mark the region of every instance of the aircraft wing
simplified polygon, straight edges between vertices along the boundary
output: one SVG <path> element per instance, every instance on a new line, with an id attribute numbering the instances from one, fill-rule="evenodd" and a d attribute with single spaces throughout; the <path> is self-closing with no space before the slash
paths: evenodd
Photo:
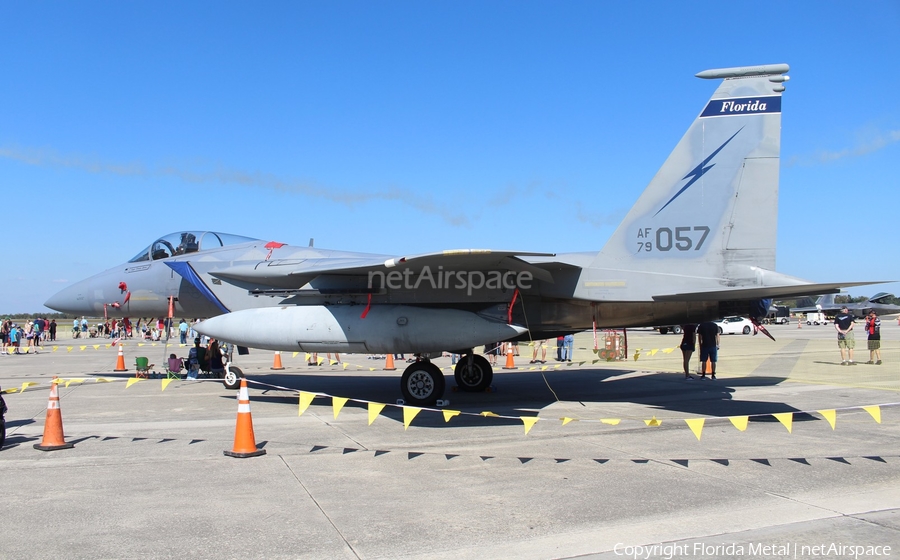
<path id="1" fill-rule="evenodd" d="M 786 298 L 833 293 L 838 293 L 843 288 L 882 283 L 884 282 L 851 282 L 849 283 L 838 283 L 804 284 L 781 286 L 741 288 L 711 291 L 679 293 L 653 296 L 654 301 L 666 302 L 724 300 L 742 300 L 776 298 Z"/>
<path id="2" fill-rule="evenodd" d="M 460 270 L 473 271 L 504 270 L 529 271 L 538 280 L 553 282 L 553 277 L 547 270 L 524 261 L 521 257 L 552 257 L 556 254 L 514 251 L 496 251 L 480 249 L 462 249 L 385 259 L 381 257 L 293 259 L 264 261 L 210 270 L 209 275 L 227 282 L 249 288 L 254 286 L 276 289 L 300 289 L 319 276 L 365 276 L 372 272 L 389 273 L 401 266 L 416 273 L 430 267 L 435 275 L 441 270 Z"/>

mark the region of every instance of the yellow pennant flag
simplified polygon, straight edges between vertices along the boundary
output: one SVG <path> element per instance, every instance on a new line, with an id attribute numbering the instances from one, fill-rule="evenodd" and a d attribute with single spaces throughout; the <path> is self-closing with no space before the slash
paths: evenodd
<path id="1" fill-rule="evenodd" d="M 53 346 L 52 348 L 52 352 L 56 352 L 58 350 L 58 346 Z"/>
<path id="2" fill-rule="evenodd" d="M 0 391 L 0 394 L 4 393 L 8 393 L 10 394 L 14 393 L 19 392 L 19 389 L 17 388 L 10 388 L 8 389 L 7 389 Z"/>
<path id="3" fill-rule="evenodd" d="M 370 402 L 368 405 L 368 423 L 370 426 L 385 407 L 385 404 L 379 403 Z"/>
<path id="4" fill-rule="evenodd" d="M 317 357 L 316 362 L 317 365 L 321 365 L 325 360 L 325 358 L 319 357 Z"/>
<path id="5" fill-rule="evenodd" d="M 479 414 L 485 417 L 498 417 L 499 415 L 490 411 L 484 411 Z"/>
<path id="6" fill-rule="evenodd" d="M 685 419 L 685 421 L 698 440 L 700 440 L 703 427 L 705 422 L 705 418 L 701 418 L 697 419 Z"/>
<path id="7" fill-rule="evenodd" d="M 166 388 L 174 379 L 163 379 L 161 383 L 161 391 L 164 391 Z"/>
<path id="8" fill-rule="evenodd" d="M 86 345 L 82 345 L 79 347 L 81 351 L 84 351 L 87 347 Z"/>
<path id="9" fill-rule="evenodd" d="M 296 358 L 296 356 L 300 353 L 296 351 L 292 353 L 292 358 Z"/>
<path id="10" fill-rule="evenodd" d="M 138 347 L 142 347 L 146 344 L 142 343 L 138 343 L 137 347 L 138 345 Z"/>
<path id="11" fill-rule="evenodd" d="M 836 410 L 832 409 L 827 410 L 819 410 L 818 412 L 828 421 L 830 425 L 833 430 L 835 429 L 836 419 Z"/>
<path id="12" fill-rule="evenodd" d="M 303 414 L 308 408 L 313 400 L 316 396 L 316 394 L 301 391 L 299 394 L 299 407 L 298 416 Z"/>
<path id="13" fill-rule="evenodd" d="M 309 353 L 305 353 L 305 361 L 308 363 L 311 357 L 311 354 Z"/>
<path id="14" fill-rule="evenodd" d="M 100 345 L 98 343 L 97 345 L 93 345 L 93 347 L 95 350 L 99 350 Z"/>
<path id="15" fill-rule="evenodd" d="M 126 389 L 130 387 L 132 385 L 141 381 L 143 379 L 141 378 L 129 378 L 126 384 Z"/>
<path id="16" fill-rule="evenodd" d="M 334 419 L 337 419 L 340 412 L 343 407 L 347 402 L 349 398 L 339 397 L 332 397 Z"/>
<path id="17" fill-rule="evenodd" d="M 658 351 L 658 349 L 652 349 L 650 352 L 650 356 L 655 356 L 655 355 Z"/>
<path id="18" fill-rule="evenodd" d="M 371 367 L 367 369 L 369 369 L 369 371 L 376 371 L 376 368 L 372 367 Z"/>
<path id="19" fill-rule="evenodd" d="M 542 371 L 546 371 L 548 368 L 548 366 L 544 365 L 546 366 L 541 366 L 540 370 Z"/>
<path id="20" fill-rule="evenodd" d="M 671 348 L 667 348 L 662 350 L 663 353 L 668 354 L 672 352 L 677 348 L 673 347 Z"/>
<path id="21" fill-rule="evenodd" d="M 530 430 L 539 419 L 539 417 L 527 417 L 521 416 L 520 418 L 524 425 L 524 429 L 526 436 Z"/>
<path id="22" fill-rule="evenodd" d="M 23 382 L 22 385 L 20 392 L 24 392 L 28 387 L 38 385 L 38 383 L 36 382 Z"/>
<path id="23" fill-rule="evenodd" d="M 99 383 L 102 382 L 111 382 L 111 380 L 106 378 L 95 378 L 95 382 Z"/>
<path id="24" fill-rule="evenodd" d="M 785 426 L 789 433 L 792 433 L 792 423 L 793 413 L 776 413 L 772 414 L 775 418 Z"/>
<path id="25" fill-rule="evenodd" d="M 108 349 L 111 348 L 112 345 L 110 344 L 106 344 L 105 347 L 106 348 Z"/>
<path id="26" fill-rule="evenodd" d="M 656 419 L 654 415 L 652 418 L 648 420 L 644 420 L 644 421 L 647 426 L 659 426 L 661 425 L 661 421 L 657 419 Z"/>
<path id="27" fill-rule="evenodd" d="M 553 366 L 553 369 L 557 369 L 561 367 L 561 364 L 555 364 L 557 365 Z"/>
<path id="28" fill-rule="evenodd" d="M 86 380 L 82 378 L 78 378 L 80 379 L 70 379 L 66 381 L 65 386 L 68 388 L 71 383 L 82 383 Z"/>
<path id="29" fill-rule="evenodd" d="M 575 419 L 568 417 L 563 417 L 562 419 L 561 417 L 562 424 L 563 426 L 573 421 Z"/>
<path id="30" fill-rule="evenodd" d="M 73 347 L 69 346 L 67 348 L 66 346 L 67 352 L 71 352 Z"/>
<path id="31" fill-rule="evenodd" d="M 460 411 L 450 410 L 444 410 L 442 411 L 445 422 L 445 423 L 450 421 L 450 419 L 456 416 L 460 415 Z"/>
<path id="32" fill-rule="evenodd" d="M 861 407 L 865 410 L 871 415 L 876 422 L 880 424 L 881 420 L 880 407 L 876 405 L 877 406 L 873 406 Z"/>
<path id="33" fill-rule="evenodd" d="M 420 411 L 420 408 L 403 406 L 404 425 L 404 429 L 407 430 L 410 424 L 415 417 Z"/>
<path id="34" fill-rule="evenodd" d="M 585 361 L 580 361 L 579 363 L 578 361 L 578 366 L 583 366 L 585 363 Z"/>
<path id="35" fill-rule="evenodd" d="M 612 425 L 617 425 L 620 423 L 620 419 L 601 419 L 601 423 Z"/>
<path id="36" fill-rule="evenodd" d="M 729 419 L 736 429 L 740 431 L 744 431 L 747 429 L 749 418 L 748 416 L 737 416 L 735 417 L 729 417 Z"/>
<path id="37" fill-rule="evenodd" d="M 343 362 L 342 369 L 346 370 L 349 365 L 349 364 L 345 362 L 344 364 Z"/>

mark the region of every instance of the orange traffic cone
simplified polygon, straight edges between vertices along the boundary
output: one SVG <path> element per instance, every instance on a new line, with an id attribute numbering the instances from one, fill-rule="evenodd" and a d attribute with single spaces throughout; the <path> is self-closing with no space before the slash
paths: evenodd
<path id="1" fill-rule="evenodd" d="M 513 351 L 513 347 L 512 343 L 507 343 L 507 347 L 506 362 L 502 369 L 506 370 L 517 369 L 517 366 L 515 365 Z"/>
<path id="2" fill-rule="evenodd" d="M 45 423 L 42 443 L 32 445 L 36 449 L 44 451 L 48 451 L 73 448 L 74 444 L 65 442 L 61 414 L 58 392 L 58 387 L 54 377 L 52 382 Z"/>
<path id="3" fill-rule="evenodd" d="M 114 370 L 116 372 L 123 372 L 127 371 L 125 366 L 124 357 L 123 344 L 119 342 L 118 349 L 118 354 L 116 366 Z"/>
<path id="4" fill-rule="evenodd" d="M 394 364 L 393 355 L 389 352 L 386 357 L 386 361 L 385 365 L 383 369 L 389 371 L 395 371 L 396 369 L 395 365 Z"/>
<path id="5" fill-rule="evenodd" d="M 266 454 L 266 450 L 257 448 L 252 424 L 252 420 L 249 397 L 246 380 L 245 378 L 241 378 L 241 383 L 238 398 L 238 412 L 236 426 L 234 445 L 233 450 L 222 452 L 227 456 L 239 458 L 244 458 L 262 455 Z"/>
<path id="6" fill-rule="evenodd" d="M 275 351 L 274 357 L 274 361 L 273 366 L 269 369 L 276 370 L 283 370 L 285 369 L 282 364 L 281 355 L 280 351 Z"/>
<path id="7" fill-rule="evenodd" d="M 798 315 L 797 321 L 798 319 L 798 327 L 796 328 L 801 329 L 802 327 L 802 320 L 801 320 Z"/>

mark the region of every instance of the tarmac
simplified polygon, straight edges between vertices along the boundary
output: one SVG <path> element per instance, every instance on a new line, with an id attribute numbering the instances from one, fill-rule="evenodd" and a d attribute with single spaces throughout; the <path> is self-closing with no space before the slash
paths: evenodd
<path id="1" fill-rule="evenodd" d="M 832 326 L 769 326 L 776 343 L 762 336 L 723 335 L 717 380 L 683 380 L 678 336 L 629 330 L 627 360 L 602 361 L 593 352 L 593 333 L 577 334 L 575 360 L 571 365 L 556 362 L 550 349 L 547 364 L 529 364 L 531 349 L 523 343 L 516 371 L 497 368 L 490 392 L 454 393 L 449 357 L 434 361 L 447 372 L 447 404 L 442 410 L 399 408 L 399 373 L 382 371 L 384 361 L 342 354 L 343 363 L 306 366 L 304 354 L 282 353 L 284 371 L 272 371 L 273 352 L 255 351 L 235 359 L 248 377 L 255 439 L 267 454 L 241 460 L 222 455 L 234 445 L 237 396 L 216 380 L 131 382 L 136 355 L 161 365 L 170 351 L 185 356 L 188 348 L 125 342 L 126 372 L 115 373 L 116 350 L 101 339 L 48 342 L 37 355 L 0 356 L 0 386 L 18 391 L 6 394 L 8 440 L 0 455 L 0 489 L 5 511 L 0 549 L 1 558 L 535 558 L 885 558 L 900 554 L 900 329 L 896 318 L 883 318 L 883 365 L 841 366 Z M 42 453 L 31 446 L 41 441 L 51 378 L 58 375 L 65 435 L 75 448 Z M 863 332 L 858 332 L 856 362 L 868 360 Z M 299 392 L 319 394 L 301 414 Z M 375 416 L 369 403 L 386 405 Z M 461 412 L 446 420 L 444 410 Z"/>

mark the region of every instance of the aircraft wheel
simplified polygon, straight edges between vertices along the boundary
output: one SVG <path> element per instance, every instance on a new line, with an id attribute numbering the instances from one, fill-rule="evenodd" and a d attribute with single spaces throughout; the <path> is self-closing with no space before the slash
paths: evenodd
<path id="1" fill-rule="evenodd" d="M 443 396 L 445 388 L 444 376 L 438 367 L 427 361 L 417 361 L 406 368 L 401 378 L 401 391 L 407 404 L 418 406 L 432 406 Z"/>
<path id="2" fill-rule="evenodd" d="M 663 335 L 667 334 L 669 329 L 666 327 L 662 327 L 658 329 L 658 330 L 661 335 Z"/>
<path id="3" fill-rule="evenodd" d="M 493 372 L 488 360 L 481 356 L 474 356 L 470 368 L 468 362 L 468 356 L 462 356 L 455 368 L 454 375 L 455 380 L 461 391 L 468 392 L 479 392 L 484 390 L 491 384 L 493 376 Z"/>
<path id="4" fill-rule="evenodd" d="M 226 389 L 235 390 L 239 389 L 240 385 L 240 379 L 245 376 L 239 368 L 232 366 L 227 368 L 223 381 L 223 384 Z"/>
<path id="5" fill-rule="evenodd" d="M 682 330 L 680 326 L 675 326 L 672 328 L 672 332 L 677 335 L 682 333 Z"/>
<path id="6" fill-rule="evenodd" d="M 745 326 L 742 331 L 744 335 L 750 334 L 751 330 L 749 326 Z"/>

